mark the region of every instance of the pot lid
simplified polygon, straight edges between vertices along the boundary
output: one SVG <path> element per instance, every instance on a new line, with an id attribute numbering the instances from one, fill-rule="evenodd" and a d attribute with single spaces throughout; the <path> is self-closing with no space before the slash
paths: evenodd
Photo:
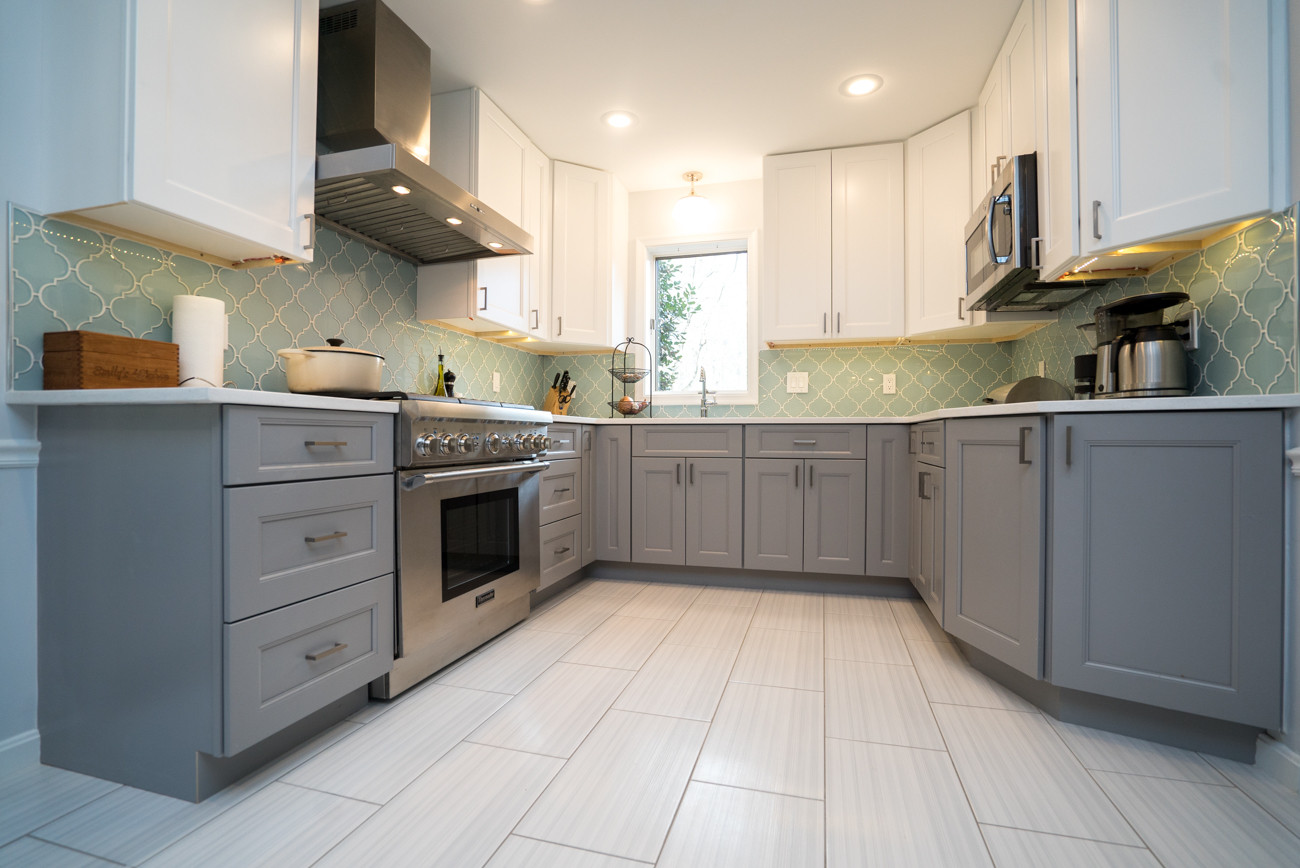
<path id="1" fill-rule="evenodd" d="M 340 338 L 326 339 L 328 346 L 306 347 L 299 348 L 304 352 L 323 353 L 346 353 L 374 357 L 383 360 L 383 356 L 377 353 L 357 348 L 343 346 L 344 341 Z"/>

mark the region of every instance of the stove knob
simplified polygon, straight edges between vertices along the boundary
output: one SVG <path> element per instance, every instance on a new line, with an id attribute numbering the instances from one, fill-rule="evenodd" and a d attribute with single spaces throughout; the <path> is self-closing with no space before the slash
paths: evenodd
<path id="1" fill-rule="evenodd" d="M 435 436 L 431 434 L 423 434 L 415 441 L 414 448 L 416 453 L 421 456 L 427 457 L 434 453 Z"/>
<path id="2" fill-rule="evenodd" d="M 503 446 L 508 447 L 508 443 L 504 443 L 503 439 L 499 434 L 492 432 L 487 435 L 485 443 L 487 452 L 492 455 L 496 455 L 502 450 Z"/>
<path id="3" fill-rule="evenodd" d="M 544 438 L 540 435 L 536 434 L 529 434 L 527 438 L 529 446 L 529 451 L 535 452 L 541 449 Z"/>
<path id="4" fill-rule="evenodd" d="M 521 452 L 526 451 L 526 442 L 528 435 L 520 434 L 515 434 L 511 441 L 513 450 Z"/>
<path id="5" fill-rule="evenodd" d="M 459 453 L 464 454 L 468 453 L 472 450 L 471 437 L 467 434 L 461 434 L 456 439 L 456 448 Z"/>
<path id="6" fill-rule="evenodd" d="M 443 455 L 447 455 L 453 452 L 456 436 L 449 434 L 443 434 L 438 440 L 438 452 Z"/>
<path id="7" fill-rule="evenodd" d="M 552 438 L 548 437 L 542 437 L 542 445 L 541 447 L 543 451 L 549 451 L 552 446 Z"/>

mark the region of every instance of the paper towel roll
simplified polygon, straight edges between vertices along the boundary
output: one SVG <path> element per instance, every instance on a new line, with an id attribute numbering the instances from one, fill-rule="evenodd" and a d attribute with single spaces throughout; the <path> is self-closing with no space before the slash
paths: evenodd
<path id="1" fill-rule="evenodd" d="M 179 295 L 174 298 L 173 317 L 173 342 L 179 346 L 179 378 L 181 386 L 220 387 L 223 382 L 225 348 L 228 341 L 225 305 L 222 300 L 190 295 Z"/>

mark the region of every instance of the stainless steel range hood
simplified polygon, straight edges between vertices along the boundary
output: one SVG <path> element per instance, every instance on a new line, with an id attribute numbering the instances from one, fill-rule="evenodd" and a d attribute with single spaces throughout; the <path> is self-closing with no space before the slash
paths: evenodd
<path id="1" fill-rule="evenodd" d="M 319 48 L 317 141 L 332 151 L 316 158 L 315 211 L 319 223 L 357 237 L 419 264 L 533 253 L 534 237 L 433 169 L 420 157 L 429 153 L 431 57 L 429 47 L 380 0 L 361 0 L 321 10 Z"/>

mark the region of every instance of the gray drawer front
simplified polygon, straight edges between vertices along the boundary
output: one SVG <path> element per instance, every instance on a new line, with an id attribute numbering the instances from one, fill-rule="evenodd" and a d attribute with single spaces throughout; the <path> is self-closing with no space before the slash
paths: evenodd
<path id="1" fill-rule="evenodd" d="M 226 407 L 224 417 L 224 484 L 236 485 L 374 474 L 392 471 L 394 454 L 393 415 L 386 414 L 252 407 Z"/>
<path id="2" fill-rule="evenodd" d="M 866 459 L 866 427 L 862 425 L 746 425 L 746 456 L 752 458 L 792 458 L 807 457 L 857 459 Z"/>
<path id="3" fill-rule="evenodd" d="M 632 429 L 632 456 L 637 457 L 742 457 L 742 427 L 737 425 L 634 425 Z"/>
<path id="4" fill-rule="evenodd" d="M 564 518 L 578 515 L 581 510 L 581 500 L 582 484 L 581 459 L 569 459 L 558 461 L 551 461 L 551 466 L 541 473 L 539 488 L 539 525 L 545 525 Z"/>
<path id="5" fill-rule="evenodd" d="M 540 587 L 543 588 L 575 572 L 581 565 L 580 517 L 576 516 L 554 522 L 541 528 L 540 533 Z"/>
<path id="6" fill-rule="evenodd" d="M 390 574 L 288 607 L 225 626 L 225 718 L 224 755 L 231 756 L 391 670 L 393 656 L 393 578 Z M 330 651 L 313 662 L 307 657 Z"/>
<path id="7" fill-rule="evenodd" d="M 552 444 L 546 455 L 549 460 L 578 458 L 582 451 L 582 426 L 569 423 L 557 424 L 553 423 L 547 426 L 547 435 L 552 439 Z"/>
<path id="8" fill-rule="evenodd" d="M 909 434 L 909 451 L 917 462 L 943 467 L 945 463 L 945 421 L 936 421 L 913 425 Z"/>
<path id="9" fill-rule="evenodd" d="M 224 496 L 226 591 L 225 621 L 232 622 L 388 573 L 394 570 L 394 477 L 386 475 L 225 489 Z"/>

